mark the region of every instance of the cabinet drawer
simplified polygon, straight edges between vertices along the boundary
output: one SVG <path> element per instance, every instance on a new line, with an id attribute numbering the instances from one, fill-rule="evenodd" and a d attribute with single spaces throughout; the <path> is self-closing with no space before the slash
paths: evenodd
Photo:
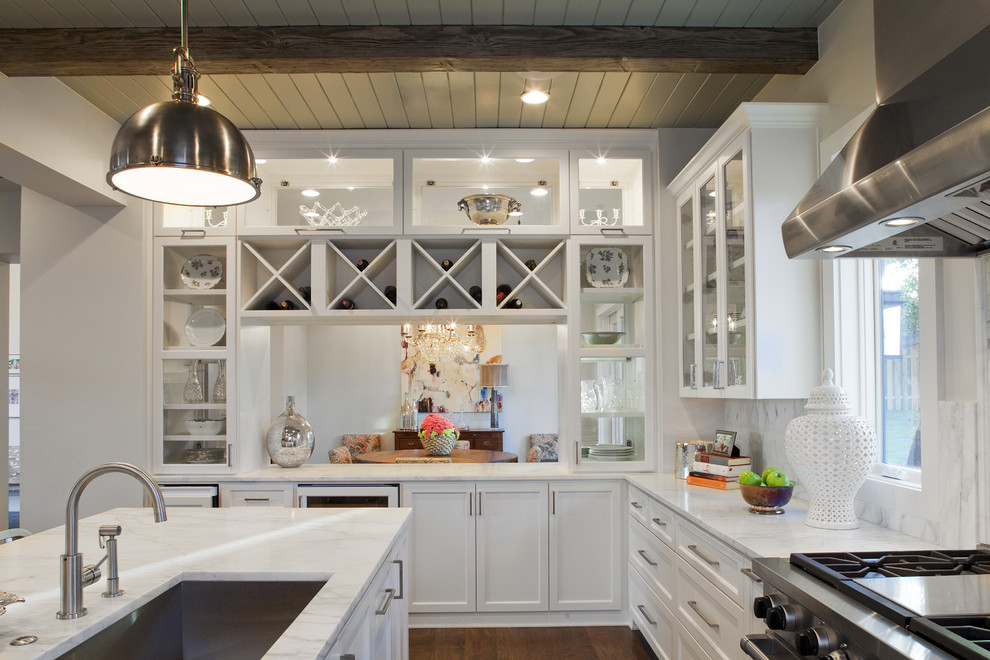
<path id="1" fill-rule="evenodd" d="M 678 624 L 675 618 L 638 573 L 634 570 L 629 572 L 629 605 L 633 621 L 661 660 L 670 660 L 675 657 L 675 629 Z"/>
<path id="2" fill-rule="evenodd" d="M 705 532 L 690 523 L 679 519 L 676 524 L 677 553 L 682 557 L 702 575 L 725 593 L 734 602 L 740 607 L 747 608 L 746 597 L 749 579 L 742 569 L 751 567 L 751 561 Z"/>
<path id="3" fill-rule="evenodd" d="M 691 635 L 705 650 L 713 658 L 737 658 L 741 656 L 739 649 L 739 640 L 745 631 L 743 623 L 747 614 L 745 610 L 716 590 L 712 589 L 708 580 L 681 558 L 676 557 L 677 574 L 675 591 L 676 597 L 675 614 Z"/>
<path id="4" fill-rule="evenodd" d="M 638 522 L 632 519 L 629 523 L 629 562 L 641 575 L 650 587 L 667 607 L 673 607 L 673 594 L 676 572 L 674 567 L 675 553 Z"/>
<path id="5" fill-rule="evenodd" d="M 223 485 L 220 490 L 220 506 L 227 507 L 258 506 L 263 507 L 292 507 L 291 486 L 285 488 L 279 487 L 259 487 L 255 485 L 244 487 Z"/>
<path id="6" fill-rule="evenodd" d="M 628 511 L 631 516 L 645 526 L 648 524 L 647 517 L 649 509 L 650 498 L 642 491 L 632 486 L 628 486 Z"/>
<path id="7" fill-rule="evenodd" d="M 648 519 L 647 526 L 651 532 L 673 549 L 675 546 L 674 535 L 676 516 L 670 509 L 655 500 L 650 499 L 648 510 Z"/>

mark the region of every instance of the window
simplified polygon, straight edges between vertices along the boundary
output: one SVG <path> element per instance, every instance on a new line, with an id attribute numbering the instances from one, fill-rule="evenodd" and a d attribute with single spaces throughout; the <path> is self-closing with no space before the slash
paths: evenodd
<path id="1" fill-rule="evenodd" d="M 877 363 L 877 430 L 880 442 L 879 462 L 883 465 L 882 476 L 916 481 L 920 475 L 921 463 L 921 404 L 919 366 L 918 260 L 906 258 L 877 259 L 876 284 L 877 315 L 876 319 L 877 337 L 876 351 Z"/>

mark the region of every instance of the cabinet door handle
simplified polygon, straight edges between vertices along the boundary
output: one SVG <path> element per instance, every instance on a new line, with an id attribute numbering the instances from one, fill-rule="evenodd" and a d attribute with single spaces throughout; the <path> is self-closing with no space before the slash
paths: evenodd
<path id="1" fill-rule="evenodd" d="M 719 630 L 719 623 L 712 623 L 704 614 L 700 609 L 696 601 L 691 600 L 686 602 L 702 620 L 711 628 L 715 630 Z"/>
<path id="2" fill-rule="evenodd" d="M 749 567 L 740 568 L 740 572 L 747 576 L 752 580 L 757 583 L 761 583 L 764 581 L 756 575 Z"/>
<path id="3" fill-rule="evenodd" d="M 337 233 L 343 233 L 344 229 L 337 227 L 297 227 L 293 229 L 297 233 L 328 233 L 332 232 Z"/>
<path id="4" fill-rule="evenodd" d="M 229 442 L 227 445 L 227 466 L 232 468 L 232 459 L 233 445 Z"/>
<path id="5" fill-rule="evenodd" d="M 642 509 L 643 507 L 641 504 L 635 501 L 631 501 L 630 504 L 633 508 L 638 509 Z"/>
<path id="6" fill-rule="evenodd" d="M 473 516 L 474 515 L 473 510 L 473 494 L 469 493 L 468 501 L 469 503 L 469 517 Z"/>
<path id="7" fill-rule="evenodd" d="M 711 566 L 715 567 L 719 565 L 719 561 L 712 558 L 698 548 L 697 545 L 687 545 L 688 549 L 694 553 Z"/>
<path id="8" fill-rule="evenodd" d="M 246 502 L 270 502 L 270 498 L 266 497 L 262 498 L 255 498 L 245 497 L 244 500 Z"/>
<path id="9" fill-rule="evenodd" d="M 552 506 L 552 515 L 556 515 L 555 506 L 555 497 L 556 493 L 554 490 L 551 494 L 552 500 L 551 498 Z"/>
<path id="10" fill-rule="evenodd" d="M 657 625 L 657 621 L 651 618 L 646 610 L 644 605 L 638 605 L 637 607 L 641 613 L 650 625 Z"/>
<path id="11" fill-rule="evenodd" d="M 181 238 L 204 238 L 208 235 L 206 229 L 181 229 Z"/>
<path id="12" fill-rule="evenodd" d="M 713 389 L 722 389 L 721 380 L 721 367 L 722 361 L 715 361 L 713 367 Z"/>
<path id="13" fill-rule="evenodd" d="M 690 389 L 697 390 L 696 373 L 696 363 L 692 363 L 689 367 L 689 385 Z"/>
<path id="14" fill-rule="evenodd" d="M 398 581 L 399 585 L 399 592 L 394 598 L 402 600 L 404 596 L 404 571 L 403 569 L 404 565 L 403 560 L 397 559 L 392 562 L 398 565 L 399 571 L 399 577 Z"/>
<path id="15" fill-rule="evenodd" d="M 624 228 L 618 227 L 601 227 L 600 231 L 602 235 L 616 236 L 620 236 L 625 237 L 626 233 Z"/>
<path id="16" fill-rule="evenodd" d="M 637 551 L 640 556 L 651 566 L 657 566 L 658 564 L 649 557 L 643 549 Z"/>
<path id="17" fill-rule="evenodd" d="M 387 595 L 384 604 L 381 609 L 376 610 L 375 615 L 385 615 L 387 612 L 396 594 L 396 589 L 389 588 L 385 590 Z"/>
<path id="18" fill-rule="evenodd" d="M 482 516 L 482 493 L 480 492 L 479 491 L 477 495 L 478 499 L 478 510 L 477 514 L 478 516 Z"/>
<path id="19" fill-rule="evenodd" d="M 653 523 L 660 527 L 666 527 L 668 523 L 665 522 L 658 518 L 653 517 L 652 520 Z"/>

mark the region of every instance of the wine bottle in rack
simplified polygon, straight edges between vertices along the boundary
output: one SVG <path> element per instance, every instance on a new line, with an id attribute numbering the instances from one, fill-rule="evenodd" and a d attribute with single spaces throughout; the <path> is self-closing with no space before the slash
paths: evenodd
<path id="1" fill-rule="evenodd" d="M 496 303 L 499 304 L 508 296 L 511 291 L 511 287 L 505 284 L 502 284 L 497 287 L 496 292 Z"/>
<path id="2" fill-rule="evenodd" d="M 357 306 L 353 300 L 344 298 L 339 304 L 339 308 L 345 310 L 356 310 Z"/>

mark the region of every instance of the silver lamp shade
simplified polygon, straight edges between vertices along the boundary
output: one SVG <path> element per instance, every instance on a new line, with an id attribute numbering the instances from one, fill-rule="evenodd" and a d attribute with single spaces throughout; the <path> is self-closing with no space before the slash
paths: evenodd
<path id="1" fill-rule="evenodd" d="M 170 204 L 194 206 L 228 206 L 252 201 L 259 197 L 261 181 L 256 175 L 255 159 L 249 144 L 233 123 L 211 108 L 180 100 L 174 100 L 150 105 L 135 113 L 122 124 L 112 145 L 107 182 L 114 188 L 137 197 Z"/>

